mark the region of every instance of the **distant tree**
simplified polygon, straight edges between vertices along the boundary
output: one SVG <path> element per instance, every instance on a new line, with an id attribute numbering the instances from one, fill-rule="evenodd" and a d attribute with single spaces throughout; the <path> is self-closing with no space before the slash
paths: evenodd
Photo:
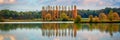
<path id="1" fill-rule="evenodd" d="M 49 13 L 45 16 L 46 18 L 46 20 L 51 20 L 51 14 Z"/>
<path id="2" fill-rule="evenodd" d="M 82 22 L 81 21 L 81 16 L 79 15 L 78 14 L 74 21 L 76 23 Z"/>
<path id="3" fill-rule="evenodd" d="M 3 22 L 4 21 L 2 15 L 1 17 L 1 12 L 0 15 L 0 22 Z"/>
<path id="4" fill-rule="evenodd" d="M 63 12 L 60 16 L 61 20 L 63 21 L 67 21 L 68 20 L 68 16 L 64 13 Z"/>
<path id="5" fill-rule="evenodd" d="M 112 19 L 113 15 L 113 10 L 110 10 L 109 14 L 108 15 L 109 20 L 112 21 L 113 17 Z"/>
<path id="6" fill-rule="evenodd" d="M 107 20 L 107 17 L 105 13 L 100 13 L 99 15 L 99 19 L 102 20 Z"/>
<path id="7" fill-rule="evenodd" d="M 14 18 L 10 17 L 9 20 L 10 18 L 10 20 Z"/>
<path id="8" fill-rule="evenodd" d="M 89 15 L 89 22 L 93 22 L 93 15 Z"/>
<path id="9" fill-rule="evenodd" d="M 0 22 L 3 22 L 4 21 L 2 17 L 0 17 Z"/>
<path id="10" fill-rule="evenodd" d="M 3 19 L 1 11 L 0 12 L 0 22 L 3 22 Z"/>
<path id="11" fill-rule="evenodd" d="M 119 20 L 119 15 L 116 11 L 115 13 L 114 11 L 112 19 L 115 20 Z"/>

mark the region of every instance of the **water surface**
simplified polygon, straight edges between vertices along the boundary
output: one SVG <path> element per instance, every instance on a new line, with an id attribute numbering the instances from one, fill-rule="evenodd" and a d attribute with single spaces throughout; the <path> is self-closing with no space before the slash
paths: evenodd
<path id="1" fill-rule="evenodd" d="M 92 24 L 88 23 L 75 24 L 71 23 L 32 23 L 34 24 L 30 23 L 32 24 L 26 23 L 22 24 L 16 23 L 18 24 L 11 24 L 7 23 L 9 24 L 0 24 L 0 40 L 120 40 L 120 24 L 118 23 L 90 23 Z"/>

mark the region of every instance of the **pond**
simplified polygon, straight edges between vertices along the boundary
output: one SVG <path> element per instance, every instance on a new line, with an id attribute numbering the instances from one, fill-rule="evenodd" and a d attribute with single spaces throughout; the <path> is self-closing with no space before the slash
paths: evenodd
<path id="1" fill-rule="evenodd" d="M 30 23 L 18 24 L 20 23 L 15 24 L 11 24 L 7 23 L 9 24 L 0 24 L 0 40 L 120 40 L 120 23 L 81 23 L 77 24 L 71 23 L 34 23 L 32 24 L 33 23 L 28 24 Z"/>

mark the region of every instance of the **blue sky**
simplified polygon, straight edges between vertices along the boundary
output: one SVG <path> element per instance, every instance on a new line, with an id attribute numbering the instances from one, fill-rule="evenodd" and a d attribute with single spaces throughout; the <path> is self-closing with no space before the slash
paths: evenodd
<path id="1" fill-rule="evenodd" d="M 41 10 L 41 7 L 44 6 L 52 5 L 53 6 L 54 6 L 58 5 L 63 6 L 61 5 L 66 6 L 76 5 L 78 9 L 88 9 L 95 10 L 102 9 L 106 7 L 110 7 L 114 8 L 115 7 L 119 8 L 120 6 L 120 0 L 0 0 L 0 10 L 5 9 L 15 10 L 18 11 L 30 11 Z"/>

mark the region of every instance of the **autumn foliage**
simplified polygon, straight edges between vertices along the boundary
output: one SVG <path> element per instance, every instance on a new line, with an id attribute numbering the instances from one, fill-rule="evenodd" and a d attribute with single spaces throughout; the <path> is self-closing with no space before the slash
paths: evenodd
<path id="1" fill-rule="evenodd" d="M 99 19 L 102 20 L 107 20 L 107 17 L 105 13 L 100 13 L 99 15 Z"/>
<path id="2" fill-rule="evenodd" d="M 62 13 L 60 16 L 61 20 L 63 21 L 67 21 L 68 19 L 68 15 L 67 17 L 66 13 Z"/>
<path id="3" fill-rule="evenodd" d="M 45 17 L 46 17 L 46 20 L 51 20 L 51 14 L 48 13 Z"/>
<path id="4" fill-rule="evenodd" d="M 100 22 L 99 17 L 95 16 L 94 18 L 94 22 L 99 22 L 99 20 Z"/>
<path id="5" fill-rule="evenodd" d="M 89 18 L 89 22 L 93 22 L 93 15 L 90 15 Z"/>
<path id="6" fill-rule="evenodd" d="M 114 12 L 113 15 L 113 20 L 119 20 L 119 14 L 116 12 Z"/>
<path id="7" fill-rule="evenodd" d="M 119 14 L 117 12 L 113 12 L 111 9 L 108 15 L 110 21 L 119 20 Z"/>
<path id="8" fill-rule="evenodd" d="M 79 15 L 78 14 L 74 21 L 76 23 L 82 22 L 81 21 L 81 16 Z"/>

